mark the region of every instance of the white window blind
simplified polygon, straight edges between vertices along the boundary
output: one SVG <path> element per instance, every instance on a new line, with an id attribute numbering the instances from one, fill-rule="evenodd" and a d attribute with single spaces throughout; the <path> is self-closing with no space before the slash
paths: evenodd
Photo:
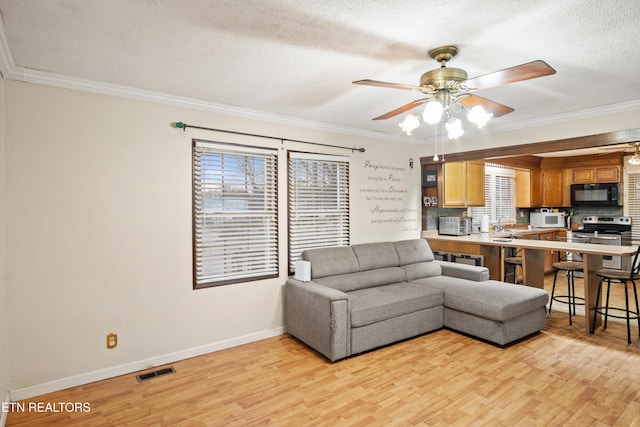
<path id="1" fill-rule="evenodd" d="M 632 218 L 631 225 L 632 223 L 631 239 L 635 242 L 640 241 L 640 172 L 630 173 L 627 176 L 627 189 L 624 202 L 626 213 L 626 215 Z"/>
<path id="2" fill-rule="evenodd" d="M 515 196 L 515 170 L 502 166 L 488 163 L 485 167 L 485 207 L 470 208 L 469 215 L 473 217 L 473 223 L 479 226 L 482 215 L 488 215 L 490 222 L 494 223 L 507 220 L 515 221 L 516 217 Z"/>
<path id="3" fill-rule="evenodd" d="M 485 173 L 484 177 L 485 181 L 485 205 L 482 207 L 469 208 L 469 214 L 472 218 L 473 225 L 480 226 L 482 215 L 487 215 L 491 222 L 495 216 L 493 213 L 493 206 L 495 202 L 491 197 L 492 193 L 493 178 L 491 174 L 486 174 L 486 165 L 485 167 Z"/>
<path id="4" fill-rule="evenodd" d="M 495 175 L 495 209 L 496 219 L 505 219 L 514 220 L 516 219 L 515 196 L 515 177 L 498 174 Z"/>
<path id="5" fill-rule="evenodd" d="M 289 268 L 292 272 L 295 261 L 299 260 L 303 250 L 320 247 L 349 245 L 350 239 L 349 214 L 349 168 L 348 159 L 344 157 L 315 155 L 302 153 L 290 153 L 289 162 Z"/>
<path id="6" fill-rule="evenodd" d="M 193 188 L 194 202 L 193 206 L 194 252 L 194 284 L 195 288 L 278 276 L 277 210 L 277 188 L 276 183 L 277 151 L 195 141 L 193 153 Z"/>

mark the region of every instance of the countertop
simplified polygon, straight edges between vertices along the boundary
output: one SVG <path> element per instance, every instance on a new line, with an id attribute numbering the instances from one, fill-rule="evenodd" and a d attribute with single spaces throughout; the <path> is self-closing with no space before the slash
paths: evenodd
<path id="1" fill-rule="evenodd" d="M 450 242 L 455 242 L 469 244 L 476 244 L 484 246 L 504 246 L 538 250 L 561 250 L 589 254 L 613 256 L 630 256 L 635 254 L 638 248 L 637 246 L 625 246 L 607 245 L 587 243 L 580 243 L 546 240 L 518 239 L 511 239 L 511 231 L 501 232 L 482 233 L 459 236 L 451 236 L 439 235 L 437 230 L 428 230 L 421 233 L 421 237 L 427 240 Z M 536 234 L 541 232 L 566 231 L 566 229 L 556 229 L 544 228 L 546 229 L 528 230 L 516 233 L 520 235 L 527 234 Z"/>

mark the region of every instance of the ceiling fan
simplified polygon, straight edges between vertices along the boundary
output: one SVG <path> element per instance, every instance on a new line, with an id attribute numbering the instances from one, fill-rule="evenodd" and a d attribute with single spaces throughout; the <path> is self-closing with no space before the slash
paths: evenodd
<path id="1" fill-rule="evenodd" d="M 511 83 L 555 74 L 555 70 L 542 60 L 538 60 L 469 79 L 465 70 L 446 67 L 447 63 L 458 53 L 458 48 L 454 46 L 443 46 L 429 51 L 429 56 L 441 64 L 440 68 L 425 72 L 421 77 L 419 86 L 392 83 L 367 79 L 355 81 L 352 83 L 363 85 L 376 86 L 420 92 L 426 96 L 377 117 L 372 120 L 381 120 L 388 119 L 413 109 L 426 103 L 424 119 L 427 123 L 433 124 L 439 122 L 441 118 L 436 113 L 432 118 L 428 118 L 426 113 L 432 101 L 436 101 L 442 106 L 437 108 L 440 112 L 440 116 L 444 115 L 450 118 L 452 112 L 459 112 L 464 109 L 471 111 L 475 106 L 480 106 L 488 116 L 500 117 L 514 111 L 513 108 L 479 96 L 474 94 L 476 90 L 485 89 Z"/>

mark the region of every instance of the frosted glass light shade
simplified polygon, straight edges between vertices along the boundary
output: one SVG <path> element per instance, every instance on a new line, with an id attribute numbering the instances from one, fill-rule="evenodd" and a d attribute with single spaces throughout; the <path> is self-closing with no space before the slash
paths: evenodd
<path id="1" fill-rule="evenodd" d="M 468 120 L 477 125 L 478 129 L 484 127 L 491 118 L 493 116 L 492 113 L 487 113 L 483 107 L 478 104 L 470 109 L 467 115 Z"/>
<path id="2" fill-rule="evenodd" d="M 424 110 L 423 115 L 423 120 L 427 123 L 431 125 L 435 124 L 440 122 L 442 118 L 443 106 L 440 102 L 434 100 L 427 103 Z"/>
<path id="3" fill-rule="evenodd" d="M 449 139 L 456 139 L 463 135 L 464 131 L 462 128 L 462 123 L 460 119 L 453 117 L 447 120 L 445 126 L 447 130 Z"/>
<path id="4" fill-rule="evenodd" d="M 418 117 L 412 114 L 408 114 L 405 118 L 399 125 L 402 129 L 402 131 L 406 133 L 407 135 L 411 135 L 411 132 L 418 127 L 419 127 L 419 121 Z"/>

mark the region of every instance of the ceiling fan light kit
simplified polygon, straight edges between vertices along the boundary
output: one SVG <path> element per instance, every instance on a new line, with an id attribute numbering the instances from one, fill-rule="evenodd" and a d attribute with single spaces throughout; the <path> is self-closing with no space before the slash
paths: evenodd
<path id="1" fill-rule="evenodd" d="M 442 114 L 444 110 L 443 104 L 437 100 L 433 100 L 426 104 L 422 115 L 423 119 L 427 124 L 434 125 L 440 122 L 442 118 Z"/>
<path id="2" fill-rule="evenodd" d="M 629 164 L 636 166 L 640 165 L 640 142 L 636 142 L 635 145 L 635 152 L 633 156 L 628 160 Z"/>
<path id="3" fill-rule="evenodd" d="M 448 135 L 448 139 L 456 139 L 463 135 L 464 131 L 462 127 L 462 123 L 460 119 L 456 117 L 452 117 L 447 120 L 445 125 Z"/>
<path id="4" fill-rule="evenodd" d="M 456 46 L 442 46 L 429 51 L 429 56 L 441 64 L 440 68 L 425 72 L 420 79 L 420 86 L 416 86 L 377 81 L 368 79 L 352 82 L 358 84 L 422 92 L 427 97 L 413 101 L 372 120 L 385 120 L 407 112 L 425 104 L 421 117 L 424 124 L 435 125 L 444 120 L 449 139 L 456 139 L 464 134 L 461 121 L 456 115 L 466 110 L 467 119 L 479 128 L 484 127 L 492 117 L 498 117 L 511 113 L 514 109 L 474 94 L 475 90 L 483 89 L 554 74 L 555 70 L 543 61 L 539 60 L 469 79 L 465 70 L 445 66 L 459 52 Z M 409 135 L 421 125 L 420 115 L 408 114 L 399 125 L 403 132 Z M 638 157 L 640 163 L 640 153 Z"/>

